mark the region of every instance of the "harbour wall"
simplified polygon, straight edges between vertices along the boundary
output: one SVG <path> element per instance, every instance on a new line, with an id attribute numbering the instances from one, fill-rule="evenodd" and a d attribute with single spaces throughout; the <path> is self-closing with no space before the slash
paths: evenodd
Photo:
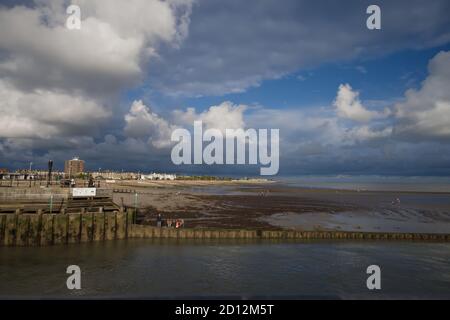
<path id="1" fill-rule="evenodd" d="M 0 201 L 29 200 L 35 200 L 42 199 L 47 200 L 52 196 L 56 199 L 64 198 L 66 199 L 68 198 L 70 189 L 52 188 L 47 188 L 33 187 L 31 188 L 0 188 Z"/>
<path id="2" fill-rule="evenodd" d="M 119 240 L 130 238 L 183 239 L 269 239 L 312 240 L 318 239 L 351 240 L 400 240 L 450 242 L 450 234 L 398 233 L 376 232 L 313 231 L 268 230 L 220 229 L 159 228 L 146 225 L 139 225 L 134 223 L 134 211 L 130 209 L 125 211 L 86 213 L 54 214 L 4 214 L 0 214 L 0 246 L 44 246 L 79 243 L 96 241 Z"/>
<path id="3" fill-rule="evenodd" d="M 69 214 L 20 214 L 20 212 L 13 214 L 0 214 L 0 246 L 43 246 L 109 240 L 119 240 L 131 237 L 130 232 L 134 217 L 133 209 L 128 211 L 71 213 Z"/>

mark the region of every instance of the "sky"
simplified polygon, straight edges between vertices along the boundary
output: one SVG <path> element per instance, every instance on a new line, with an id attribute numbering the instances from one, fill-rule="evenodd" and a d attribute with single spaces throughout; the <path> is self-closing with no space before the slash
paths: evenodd
<path id="1" fill-rule="evenodd" d="M 164 171 L 177 173 L 254 175 L 259 173 L 260 165 L 174 165 L 171 160 L 171 133 L 178 128 L 192 129 L 194 120 L 202 120 L 206 128 L 280 129 L 280 175 L 341 175 L 450 176 L 450 2 L 446 0 L 425 1 L 409 0 L 372 1 L 356 0 L 336 1 L 276 0 L 71 0 L 3 0 L 0 4 L 0 168 L 18 169 L 30 167 L 45 168 L 48 160 L 53 159 L 56 168 L 63 169 L 64 160 L 77 156 L 86 161 L 87 170 L 129 170 L 145 172 Z M 381 30 L 368 30 L 366 7 L 375 3 L 381 8 Z M 67 7 L 72 4 L 80 7 L 81 29 L 67 29 Z"/>

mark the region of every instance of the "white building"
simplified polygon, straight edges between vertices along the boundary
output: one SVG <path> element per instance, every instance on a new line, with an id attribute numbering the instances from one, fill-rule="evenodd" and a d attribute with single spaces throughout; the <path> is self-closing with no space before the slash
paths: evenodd
<path id="1" fill-rule="evenodd" d="M 142 174 L 141 176 L 141 180 L 174 180 L 176 179 L 176 175 L 172 174 L 166 174 L 153 173 L 146 175 Z"/>

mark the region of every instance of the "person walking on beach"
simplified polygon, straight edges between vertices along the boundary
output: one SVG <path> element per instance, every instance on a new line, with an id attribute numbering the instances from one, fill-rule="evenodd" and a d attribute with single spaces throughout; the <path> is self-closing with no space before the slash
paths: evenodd
<path id="1" fill-rule="evenodd" d="M 162 218 L 161 213 L 158 213 L 157 218 L 157 227 L 161 227 L 162 223 Z"/>

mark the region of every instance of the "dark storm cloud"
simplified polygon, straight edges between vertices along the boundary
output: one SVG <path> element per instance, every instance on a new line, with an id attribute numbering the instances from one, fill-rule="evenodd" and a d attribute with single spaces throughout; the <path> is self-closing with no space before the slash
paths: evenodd
<path id="1" fill-rule="evenodd" d="M 197 95 L 212 95 L 243 91 L 249 87 L 258 85 L 262 80 L 275 78 L 303 67 L 308 67 L 331 61 L 347 60 L 356 57 L 367 58 L 405 48 L 421 48 L 446 43 L 450 38 L 450 20 L 447 15 L 450 10 L 450 1 L 378 1 L 382 11 L 382 31 L 371 32 L 366 27 L 366 8 L 372 1 L 310 1 L 288 0 L 281 1 L 261 0 L 240 1 L 200 0 L 193 10 L 189 37 L 178 51 L 169 49 L 162 53 L 159 61 L 152 61 L 150 68 L 152 75 L 150 81 L 153 85 L 168 94 Z"/>

